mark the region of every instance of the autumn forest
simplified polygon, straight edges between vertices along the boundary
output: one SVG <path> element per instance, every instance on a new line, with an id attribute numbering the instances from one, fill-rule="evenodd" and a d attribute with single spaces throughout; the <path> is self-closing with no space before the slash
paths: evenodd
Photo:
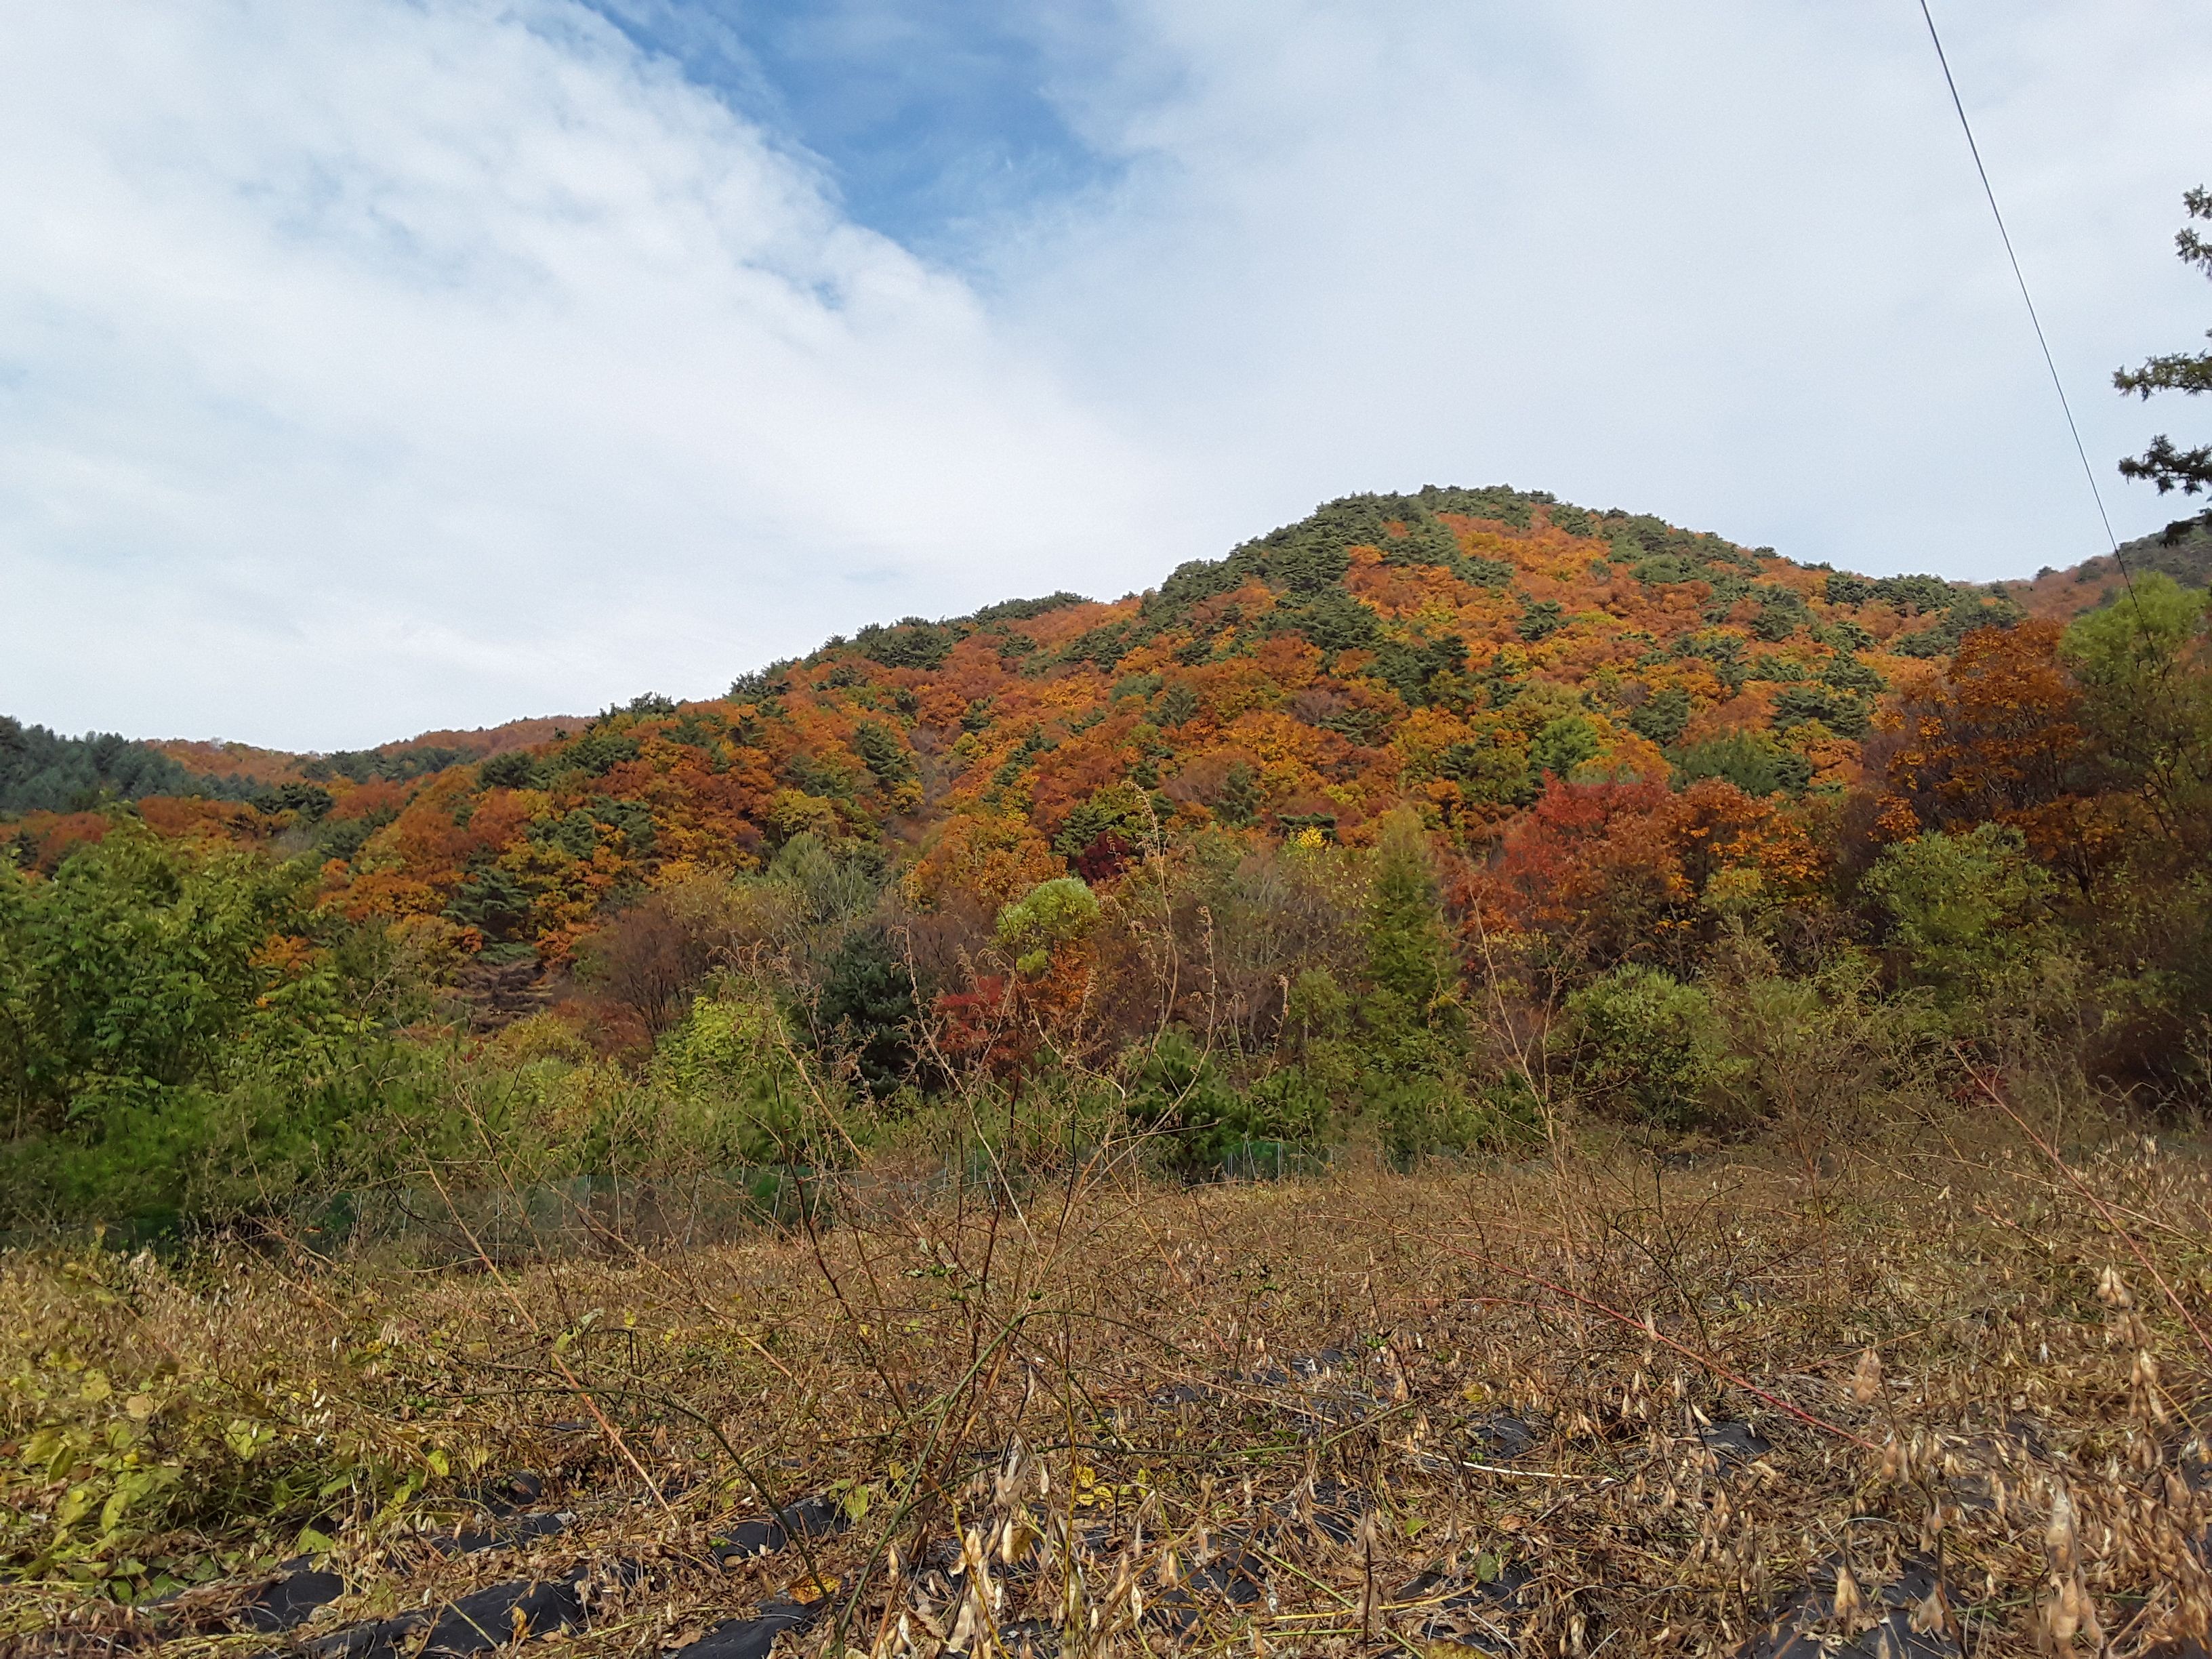
<path id="1" fill-rule="evenodd" d="M 1348 498 L 1114 603 L 1065 593 L 867 628 L 694 702 L 648 694 L 602 713 L 318 756 L 0 729 L 0 1073 L 10 1142 L 0 1207 L 14 1229 L 103 1223 L 148 1236 L 287 1218 L 496 1144 L 533 1181 L 821 1166 L 955 1134 L 941 1103 L 981 1091 L 1004 1103 L 997 1135 L 1066 1142 L 1138 1125 L 1158 1167 L 1189 1177 L 1364 1146 L 1395 1162 L 1541 1143 L 1569 1115 L 1637 1135 L 1709 1144 L 1882 1099 L 1907 1112 L 1956 1090 L 1965 1059 L 2085 1079 L 2172 1111 L 2212 1103 L 2212 688 L 2203 529 L 2008 584 L 1866 577 L 1534 491 L 1438 488 Z"/>

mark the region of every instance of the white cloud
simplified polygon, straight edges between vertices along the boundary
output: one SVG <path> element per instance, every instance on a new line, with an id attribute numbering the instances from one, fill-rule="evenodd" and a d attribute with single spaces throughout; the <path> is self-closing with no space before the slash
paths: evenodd
<path id="1" fill-rule="evenodd" d="M 696 696 L 763 658 L 860 621 L 1050 586 L 1138 533 L 1150 464 L 1002 347 L 968 290 L 835 215 L 811 170 L 580 12 L 560 3 L 103 3 L 11 8 L 0 104 L 0 550 L 9 591 L 0 706 L 36 719 L 324 746 L 599 702 L 650 685 Z"/>
<path id="2" fill-rule="evenodd" d="M 1066 586 L 1113 594 L 1348 489 L 1509 480 L 1867 568 L 2012 575 L 2094 551 L 2096 524 L 1913 7 L 1547 0 L 1445 8 L 1410 0 L 1125 0 L 1103 12 L 1033 9 L 1062 71 L 1053 91 L 1121 180 L 999 228 L 980 289 L 846 221 L 816 167 L 566 0 L 0 0 L 0 709 L 51 722 L 326 746 L 599 702 L 650 686 L 684 694 L 859 622 Z M 2104 383 L 2112 366 L 2199 337 L 2208 295 L 2168 253 L 2179 195 L 2212 152 L 2212 14 L 2184 0 L 1946 0 L 1937 9 L 2124 535 L 2162 522 L 2172 507 L 2116 480 L 2110 461 L 2201 410 L 2121 403 Z"/>
<path id="3" fill-rule="evenodd" d="M 1623 5 L 1616 0 L 1539 0 L 1452 8 L 1394 0 L 1272 7 L 1127 0 L 1112 74 L 1098 72 L 1095 33 L 1070 51 L 1065 93 L 1095 141 L 1133 163 L 1120 192 L 1018 252 L 1007 281 L 1024 327 L 1097 396 L 1214 472 L 1208 528 L 1230 535 L 1343 489 L 1507 479 L 1590 503 L 1647 510 L 1816 560 L 1995 578 L 2097 551 L 2098 523 L 1915 6 Z M 2177 0 L 2123 0 L 2097 7 L 1956 0 L 1936 8 L 2122 534 L 2162 524 L 2174 508 L 2112 475 L 2112 459 L 2202 411 L 2121 403 L 2106 383 L 2114 365 L 2198 337 L 2212 298 L 2168 253 L 2179 197 L 2212 154 L 2212 11 Z"/>

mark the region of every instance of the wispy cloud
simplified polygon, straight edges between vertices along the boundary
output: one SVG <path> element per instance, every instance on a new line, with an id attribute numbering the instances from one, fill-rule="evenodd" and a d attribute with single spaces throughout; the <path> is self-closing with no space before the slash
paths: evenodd
<path id="1" fill-rule="evenodd" d="M 836 214 L 815 176 L 714 100 L 574 6 L 287 3 L 22 9 L 13 21 L 0 138 L 12 161 L 0 184 L 0 310 L 11 374 L 0 396 L 0 521 L 9 593 L 0 705 L 69 723 L 338 744 L 424 726 L 588 704 L 652 684 L 699 695 L 754 661 L 861 616 L 1055 585 L 1141 535 L 1151 463 L 1004 344 L 966 288 Z"/>

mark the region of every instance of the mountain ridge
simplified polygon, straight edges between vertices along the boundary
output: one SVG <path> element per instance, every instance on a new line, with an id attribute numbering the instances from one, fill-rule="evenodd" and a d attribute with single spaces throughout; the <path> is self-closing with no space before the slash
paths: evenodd
<path id="1" fill-rule="evenodd" d="M 963 617 L 879 623 L 737 678 L 724 696 L 681 701 L 652 693 L 574 722 L 548 717 L 318 757 L 172 740 L 137 746 L 161 762 L 135 800 L 10 801 L 6 731 L 0 731 L 0 810 L 13 810 L 17 857 L 47 870 L 124 806 L 165 834 L 215 833 L 319 861 L 326 900 L 354 914 L 437 920 L 471 952 L 562 959 L 600 916 L 694 871 L 754 868 L 795 835 L 881 845 L 909 865 L 908 882 L 924 902 L 958 890 L 994 904 L 1051 874 L 1097 870 L 1164 823 L 1363 841 L 1388 811 L 1410 805 L 1438 836 L 1472 851 L 1531 806 L 1547 779 L 1690 783 L 1707 776 L 1785 801 L 1863 787 L 1876 720 L 1915 684 L 1933 681 L 1973 629 L 2076 615 L 2109 599 L 2109 558 L 2014 585 L 1857 576 L 1620 510 L 1590 511 L 1536 491 L 1430 487 L 1407 495 L 1356 494 L 1115 601 L 1065 592 L 989 605 Z M 204 784 L 177 786 L 189 762 L 206 768 Z"/>
<path id="2" fill-rule="evenodd" d="M 450 748 L 473 760 L 508 749 L 541 744 L 590 723 L 598 714 L 570 713 L 521 717 L 472 728 L 439 728 L 390 738 L 360 750 L 285 750 L 216 738 L 166 735 L 137 738 L 94 731 L 76 740 L 53 728 L 38 727 L 67 741 L 108 740 L 137 744 L 170 756 L 198 778 L 235 776 L 272 781 L 293 777 L 301 764 L 359 754 L 384 755 L 424 749 Z M 1930 575 L 1924 578 L 1954 588 L 2009 595 L 2032 616 L 2064 620 L 2112 601 L 2119 592 L 2119 575 L 2111 556 L 2102 554 L 2065 567 L 2045 567 L 2031 577 L 2006 577 L 1979 582 Z M 2212 529 L 2192 519 L 2169 527 L 2179 536 L 2154 532 L 2121 544 L 2120 551 L 2132 568 L 2160 570 L 2192 586 L 2212 581 Z M 1106 605 L 1142 599 L 1146 589 L 1108 602 L 1073 594 L 1005 600 L 968 613 L 924 619 L 939 627 L 988 620 L 994 613 L 1064 599 Z M 1826 562 L 1802 563 L 1777 555 L 1798 568 L 1857 575 Z M 1593 514 L 1588 508 L 1570 510 L 1607 520 L 1644 518 L 1616 508 Z M 1922 580 L 1902 573 L 1890 578 L 1864 577 L 1870 582 Z M 848 641 L 848 635 L 833 635 L 817 651 Z M 1523 492 L 1533 501 L 1548 500 L 1546 491 Z M 863 625 L 863 634 L 896 624 Z M 718 701 L 703 697 L 678 700 L 687 703 Z M 2094 581 L 2094 592 L 2081 591 Z"/>

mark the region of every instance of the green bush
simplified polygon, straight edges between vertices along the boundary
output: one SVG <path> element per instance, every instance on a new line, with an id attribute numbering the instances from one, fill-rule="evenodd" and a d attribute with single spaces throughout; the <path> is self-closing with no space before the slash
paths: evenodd
<path id="1" fill-rule="evenodd" d="M 1217 1161 L 1230 1144 L 1248 1135 L 1248 1098 L 1240 1094 L 1212 1057 L 1183 1029 L 1170 1028 L 1152 1044 L 1133 1053 L 1128 1061 L 1131 1086 L 1128 1106 L 1132 1119 L 1140 1128 L 1170 1134 L 1172 1150 L 1166 1161 L 1186 1170 L 1204 1168 Z"/>
<path id="2" fill-rule="evenodd" d="M 1016 957 L 1020 972 L 1033 974 L 1043 971 L 1054 948 L 1080 940 L 1097 924 L 1102 912 L 1099 902 L 1085 883 L 1074 877 L 1061 877 L 1042 882 L 1021 898 L 1002 908 L 996 919 L 995 937 L 1000 947 Z"/>
<path id="3" fill-rule="evenodd" d="M 1931 987 L 1946 1002 L 1956 1002 L 1986 990 L 2006 969 L 2023 962 L 2039 942 L 2051 878 L 2029 856 L 2019 830 L 1986 823 L 1963 835 L 1929 834 L 1887 848 L 1865 878 L 1864 890 L 1886 915 L 1890 939 L 1901 953 L 1908 979 Z"/>
<path id="4" fill-rule="evenodd" d="M 1212 1173 L 1240 1149 L 1267 1143 L 1303 1148 L 1318 1145 L 1331 1112 L 1328 1092 L 1304 1066 L 1280 1067 L 1243 1085 L 1234 1082 L 1214 1056 L 1205 1052 L 1188 1031 L 1172 1026 L 1154 1042 L 1133 1051 L 1125 1062 L 1130 1079 L 1129 1116 L 1141 1128 L 1161 1133 L 1169 1149 L 1163 1161 L 1187 1173 Z"/>
<path id="5" fill-rule="evenodd" d="M 1740 1073 L 1742 1066 L 1729 1053 L 1726 1033 L 1706 990 L 1656 969 L 1633 964 L 1615 970 L 1571 996 L 1566 1008 L 1574 1077 L 1586 1095 L 1628 1116 L 1660 1127 L 1680 1129 L 1719 1115 L 1726 1086 Z"/>
<path id="6" fill-rule="evenodd" d="M 1363 1009 L 1365 1024 L 1378 1036 L 1392 1039 L 1405 1034 L 1455 1030 L 1459 1023 L 1456 975 L 1440 903 L 1437 880 L 1418 819 L 1402 811 L 1386 820 L 1377 851 L 1367 915 L 1367 974 L 1370 988 Z"/>
<path id="7" fill-rule="evenodd" d="M 832 1053 L 850 1056 L 866 1088 L 878 1098 L 890 1096 L 909 1079 L 916 1060 L 915 1030 L 920 1012 L 914 976 L 883 927 L 856 927 L 830 957 L 822 988 L 812 1012 L 819 1042 Z"/>
<path id="8" fill-rule="evenodd" d="M 103 841 L 74 853 L 49 883 L 26 884 L 10 875 L 11 897 L 0 918 L 9 935 L 0 954 L 11 973 L 26 1062 L 17 1085 L 33 1115 L 56 1110 L 72 1122 L 96 1121 L 113 1103 L 153 1101 L 167 1090 L 227 1082 L 247 1059 L 306 1058 L 330 1038 L 337 1013 L 334 984 L 309 962 L 291 971 L 267 946 L 276 939 L 310 930 L 303 876 L 238 851 L 204 851 L 121 821 Z"/>
<path id="9" fill-rule="evenodd" d="M 2061 643 L 2061 654 L 2083 688 L 2085 723 L 2101 760 L 2142 800 L 2168 848 L 2200 869 L 2212 844 L 2212 598 L 2204 590 L 2184 587 L 2163 573 L 2154 571 L 2137 576 L 2130 596 L 2079 618 L 2068 628 Z"/>
<path id="10" fill-rule="evenodd" d="M 750 1164 L 842 1163 L 841 1139 L 818 1113 L 809 1113 L 812 1093 L 796 1059 L 780 1011 L 748 998 L 696 999 L 690 1016 L 660 1041 L 648 1075 L 657 1097 L 636 1103 L 651 1113 L 651 1139 L 634 1138 L 660 1161 L 679 1160 L 723 1170 Z"/>

